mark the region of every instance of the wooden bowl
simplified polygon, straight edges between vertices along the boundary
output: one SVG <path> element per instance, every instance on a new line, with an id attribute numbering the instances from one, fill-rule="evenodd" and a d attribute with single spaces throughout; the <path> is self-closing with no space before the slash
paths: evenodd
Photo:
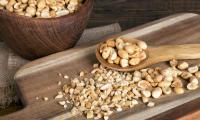
<path id="1" fill-rule="evenodd" d="M 21 56 L 27 59 L 33 59 L 45 56 L 54 53 L 65 50 L 74 46 L 81 35 L 87 24 L 87 22 L 93 7 L 93 0 L 85 0 L 85 1 L 78 11 L 75 12 L 75 13 L 60 17 L 56 18 L 47 18 L 49 19 L 41 18 L 31 18 L 23 16 L 20 16 L 13 13 L 11 13 L 5 10 L 0 10 L 0 39 L 4 41 L 17 53 Z"/>

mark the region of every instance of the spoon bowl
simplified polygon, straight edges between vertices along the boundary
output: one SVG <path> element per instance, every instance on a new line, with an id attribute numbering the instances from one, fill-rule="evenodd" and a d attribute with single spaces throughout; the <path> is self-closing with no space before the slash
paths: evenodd
<path id="1" fill-rule="evenodd" d="M 147 54 L 147 58 L 139 63 L 139 64 L 134 66 L 122 67 L 118 65 L 109 63 L 104 59 L 102 57 L 100 52 L 99 51 L 100 43 L 97 47 L 96 52 L 96 57 L 99 62 L 104 66 L 111 69 L 125 72 L 132 71 L 148 67 L 148 66 L 161 62 L 168 61 L 174 59 L 180 60 L 191 59 L 199 59 L 200 57 L 200 44 L 192 44 L 174 45 L 168 45 L 153 47 L 155 46 L 148 46 L 147 50 L 145 50 L 146 54 Z M 140 41 L 134 39 L 132 40 L 128 40 L 129 42 L 133 42 Z"/>

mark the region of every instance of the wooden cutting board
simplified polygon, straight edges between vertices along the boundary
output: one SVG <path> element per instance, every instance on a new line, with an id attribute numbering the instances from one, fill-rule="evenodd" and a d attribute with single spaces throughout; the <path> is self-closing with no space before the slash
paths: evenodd
<path id="1" fill-rule="evenodd" d="M 72 78 L 78 76 L 78 74 L 81 70 L 85 70 L 90 71 L 94 62 L 95 64 L 97 61 L 94 54 L 96 45 L 92 46 L 73 49 L 45 57 L 29 63 L 24 66 L 16 73 L 15 78 L 18 90 L 19 95 L 24 106 L 24 109 L 14 113 L 1 117 L 0 119 L 5 120 L 24 120 L 38 119 L 36 120 L 44 119 L 59 120 L 63 119 L 72 120 L 82 120 L 86 119 L 84 116 L 79 114 L 74 116 L 70 113 L 71 105 L 65 110 L 53 99 L 59 90 L 60 88 L 57 83 L 60 79 L 63 83 L 70 82 L 58 76 L 58 73 L 67 74 Z M 122 36 L 128 38 L 137 38 L 146 41 L 150 45 L 154 46 L 170 44 L 200 43 L 200 16 L 196 14 L 188 13 L 183 13 L 170 16 L 166 18 L 149 23 L 144 25 L 121 33 L 117 35 L 111 36 L 112 37 Z M 149 108 L 145 105 L 141 103 L 132 109 L 113 114 L 110 118 L 113 120 L 117 120 L 121 119 L 126 120 L 130 120 L 147 119 L 177 107 L 195 99 L 200 97 L 200 89 L 181 95 L 174 95 L 164 96 L 159 99 L 152 100 L 156 102 L 156 106 L 152 108 Z M 48 97 L 50 101 L 44 101 L 40 99 L 36 101 L 36 96 L 43 97 Z M 161 63 L 154 66 L 166 67 L 166 63 Z M 199 63 L 200 60 L 188 61 L 191 63 Z"/>

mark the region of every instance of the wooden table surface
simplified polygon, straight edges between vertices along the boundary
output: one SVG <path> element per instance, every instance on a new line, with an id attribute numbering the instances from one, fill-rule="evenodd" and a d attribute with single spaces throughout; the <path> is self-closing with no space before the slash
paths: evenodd
<path id="1" fill-rule="evenodd" d="M 200 13 L 200 1 L 198 0 L 145 0 L 95 0 L 95 3 L 93 12 L 88 24 L 88 28 L 104 25 L 110 24 L 116 22 L 120 23 L 122 30 L 125 30 L 157 19 L 173 14 L 181 12 L 187 12 Z M 179 118 L 179 120 L 198 120 L 200 116 L 200 99 L 197 99 L 191 102 L 179 107 L 185 108 L 184 111 L 177 111 L 178 109 L 176 108 L 164 113 L 164 114 L 155 117 L 150 119 L 150 120 L 157 119 L 165 118 L 168 120 L 175 119 Z M 5 109 L 0 109 L 0 115 L 9 114 L 7 113 L 13 112 L 22 108 L 19 102 L 18 104 L 13 104 L 9 107 Z M 192 109 L 195 111 L 190 111 Z"/>

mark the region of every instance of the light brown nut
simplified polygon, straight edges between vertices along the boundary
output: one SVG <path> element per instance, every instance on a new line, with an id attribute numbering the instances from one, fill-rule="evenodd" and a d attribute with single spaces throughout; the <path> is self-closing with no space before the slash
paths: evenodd
<path id="1" fill-rule="evenodd" d="M 173 77 L 171 76 L 166 76 L 164 79 L 164 81 L 167 81 L 172 82 L 173 81 Z"/>
<path id="2" fill-rule="evenodd" d="M 171 85 L 171 87 L 173 87 L 178 88 L 176 87 L 180 88 L 184 86 L 183 85 L 182 81 L 178 78 L 174 78 L 174 80 Z"/>
<path id="3" fill-rule="evenodd" d="M 47 97 L 43 97 L 44 102 L 45 101 L 48 101 L 50 99 Z"/>
<path id="4" fill-rule="evenodd" d="M 199 83 L 198 79 L 195 77 L 193 76 L 189 79 L 190 83 L 197 84 Z"/>
<path id="5" fill-rule="evenodd" d="M 0 6 L 1 6 L 5 7 L 8 3 L 8 0 L 0 0 Z"/>
<path id="6" fill-rule="evenodd" d="M 182 62 L 178 64 L 178 68 L 181 70 L 187 69 L 189 66 L 190 65 L 186 62 Z"/>
<path id="7" fill-rule="evenodd" d="M 114 60 L 117 58 L 117 53 L 113 47 L 110 52 L 109 59 L 113 61 Z"/>
<path id="8" fill-rule="evenodd" d="M 199 71 L 195 73 L 195 76 L 198 78 L 200 78 L 200 71 Z"/>
<path id="9" fill-rule="evenodd" d="M 159 75 L 161 74 L 157 75 L 156 75 L 154 79 L 155 82 L 161 82 L 163 79 L 163 75 Z"/>
<path id="10" fill-rule="evenodd" d="M 168 95 L 172 93 L 172 89 L 169 87 L 162 87 L 162 90 L 164 94 Z"/>
<path id="11" fill-rule="evenodd" d="M 128 67 L 129 65 L 128 60 L 126 59 L 120 59 L 120 63 L 121 67 Z"/>
<path id="12" fill-rule="evenodd" d="M 46 5 L 46 1 L 44 0 L 39 0 L 37 4 L 38 9 L 42 10 L 43 9 L 44 9 Z"/>
<path id="13" fill-rule="evenodd" d="M 137 82 L 141 80 L 141 77 L 134 76 L 132 79 L 132 81 Z"/>
<path id="14" fill-rule="evenodd" d="M 138 40 L 137 45 L 144 50 L 148 49 L 147 48 L 147 44 L 143 41 L 139 41 Z"/>
<path id="15" fill-rule="evenodd" d="M 139 85 L 137 86 L 145 90 L 148 90 L 152 88 L 151 84 L 147 81 L 146 80 L 143 80 L 139 81 L 137 85 Z"/>
<path id="16" fill-rule="evenodd" d="M 141 78 L 142 77 L 142 73 L 139 71 L 134 71 L 133 75 L 135 76 L 133 77 L 137 77 Z"/>
<path id="17" fill-rule="evenodd" d="M 157 87 L 153 89 L 152 93 L 152 97 L 155 98 L 159 98 L 162 94 L 162 89 L 159 87 Z"/>
<path id="18" fill-rule="evenodd" d="M 163 69 L 161 72 L 162 75 L 166 77 L 171 77 L 173 73 L 173 69 L 171 68 L 165 68 L 167 69 Z"/>
<path id="19" fill-rule="evenodd" d="M 187 84 L 187 89 L 190 90 L 194 90 L 198 88 L 199 87 L 198 84 L 190 83 Z"/>
<path id="20" fill-rule="evenodd" d="M 125 51 L 130 54 L 132 54 L 136 51 L 135 50 L 133 45 L 128 45 L 124 46 Z"/>
<path id="21" fill-rule="evenodd" d="M 91 119 L 94 118 L 93 110 L 92 112 L 91 110 L 87 112 L 86 115 L 87 119 Z"/>
<path id="22" fill-rule="evenodd" d="M 147 97 L 142 97 L 142 102 L 145 103 L 149 102 L 149 98 Z"/>
<path id="23" fill-rule="evenodd" d="M 108 47 L 107 44 L 104 43 L 100 45 L 99 52 L 102 53 L 104 49 Z"/>
<path id="24" fill-rule="evenodd" d="M 107 47 L 103 49 L 102 55 L 103 59 L 107 59 L 109 56 L 111 52 L 112 48 L 111 47 Z"/>
<path id="25" fill-rule="evenodd" d="M 141 97 L 141 96 L 140 92 L 136 89 L 132 89 L 132 93 L 136 95 L 134 96 L 140 97 Z"/>
<path id="26" fill-rule="evenodd" d="M 154 107 L 155 105 L 155 103 L 153 102 L 148 102 L 147 106 L 150 107 Z"/>
<path id="27" fill-rule="evenodd" d="M 59 94 L 55 96 L 55 99 L 59 99 L 63 98 L 63 94 Z"/>
<path id="28" fill-rule="evenodd" d="M 110 39 L 106 41 L 107 46 L 109 47 L 113 47 L 114 49 L 115 45 L 115 41 L 112 39 Z"/>
<path id="29" fill-rule="evenodd" d="M 124 45 L 124 43 L 123 39 L 119 38 L 117 38 L 115 44 L 115 45 L 118 50 L 123 49 Z"/>
<path id="30" fill-rule="evenodd" d="M 181 77 L 184 79 L 188 79 L 193 76 L 191 73 L 184 71 L 181 73 Z"/>
<path id="31" fill-rule="evenodd" d="M 158 86 L 162 88 L 163 87 L 170 87 L 171 83 L 170 81 L 163 81 L 159 83 Z"/>
<path id="32" fill-rule="evenodd" d="M 120 58 L 118 56 L 114 61 L 114 63 L 118 65 L 120 62 Z"/>
<path id="33" fill-rule="evenodd" d="M 115 62 L 109 58 L 107 60 L 108 63 L 113 64 Z"/>
<path id="34" fill-rule="evenodd" d="M 199 69 L 197 65 L 195 66 L 193 66 L 188 68 L 188 72 L 193 73 L 199 72 L 198 71 Z"/>
<path id="35" fill-rule="evenodd" d="M 36 9 L 37 8 L 30 6 L 26 8 L 26 13 L 32 16 L 34 16 L 36 13 Z"/>
<path id="36" fill-rule="evenodd" d="M 175 93 L 178 94 L 183 94 L 184 93 L 184 89 L 181 87 L 175 87 L 174 90 Z"/>
<path id="37" fill-rule="evenodd" d="M 60 101 L 57 103 L 63 106 L 67 103 L 64 101 Z"/>
<path id="38" fill-rule="evenodd" d="M 135 65 L 139 64 L 141 60 L 139 59 L 141 58 L 132 58 L 129 60 L 129 64 L 134 66 Z"/>
<path id="39" fill-rule="evenodd" d="M 178 61 L 174 59 L 172 59 L 169 63 L 171 67 L 176 67 L 178 65 Z"/>
<path id="40" fill-rule="evenodd" d="M 147 57 L 146 53 L 144 52 L 146 51 L 142 51 L 140 54 L 140 57 L 138 57 L 142 60 L 145 60 Z"/>
<path id="41" fill-rule="evenodd" d="M 124 50 L 120 49 L 118 52 L 119 57 L 123 58 L 124 59 L 128 59 L 129 57 L 128 53 Z"/>
<path id="42" fill-rule="evenodd" d="M 65 16 L 63 15 L 68 15 L 70 12 L 67 10 L 60 10 L 56 12 L 56 17 Z"/>
<path id="43" fill-rule="evenodd" d="M 144 97 L 150 97 L 151 96 L 151 92 L 148 90 L 142 90 L 141 92 Z"/>
<path id="44" fill-rule="evenodd" d="M 112 84 L 110 83 L 106 83 L 108 84 L 103 84 L 105 85 L 101 86 L 100 90 L 106 90 L 112 87 Z"/>
<path id="45" fill-rule="evenodd" d="M 24 3 L 27 3 L 29 1 L 27 0 L 21 0 L 23 4 Z"/>

